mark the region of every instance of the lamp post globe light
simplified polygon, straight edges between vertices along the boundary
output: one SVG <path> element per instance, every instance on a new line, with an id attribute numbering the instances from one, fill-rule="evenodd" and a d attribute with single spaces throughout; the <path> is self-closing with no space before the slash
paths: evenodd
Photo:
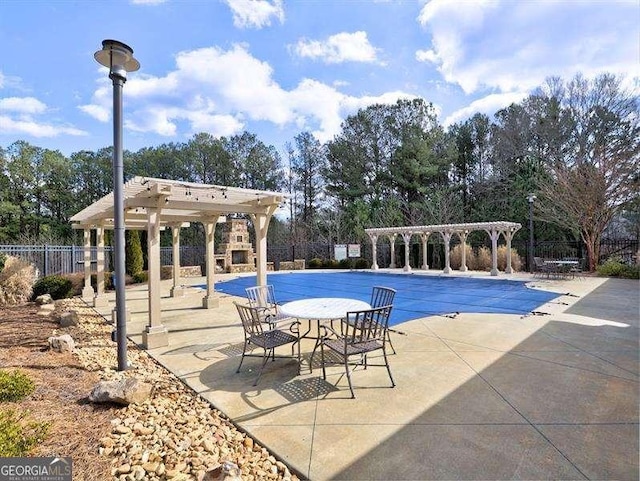
<path id="1" fill-rule="evenodd" d="M 106 39 L 102 43 L 102 49 L 94 53 L 94 57 L 97 62 L 109 69 L 109 76 L 113 84 L 113 171 L 114 197 L 114 225 L 115 257 L 114 261 L 115 273 L 116 307 L 116 333 L 118 370 L 122 371 L 127 369 L 125 285 L 125 240 L 123 182 L 124 184 L 122 133 L 122 91 L 126 78 L 127 72 L 137 71 L 140 67 L 139 63 L 133 56 L 133 50 L 127 45 L 119 41 Z"/>
<path id="2" fill-rule="evenodd" d="M 529 192 L 527 199 L 529 206 L 529 272 L 534 273 L 534 244 L 533 221 L 533 203 L 537 198 L 535 194 Z"/>

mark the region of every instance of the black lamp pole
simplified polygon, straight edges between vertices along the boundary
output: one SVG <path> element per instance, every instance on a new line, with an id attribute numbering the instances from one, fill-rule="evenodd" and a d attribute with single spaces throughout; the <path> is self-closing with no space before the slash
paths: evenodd
<path id="1" fill-rule="evenodd" d="M 534 244 L 533 221 L 533 204 L 537 197 L 532 193 L 528 193 L 527 200 L 529 204 L 529 272 L 534 272 Z"/>
<path id="2" fill-rule="evenodd" d="M 133 56 L 133 51 L 127 44 L 114 40 L 103 40 L 103 48 L 94 54 L 96 61 L 110 70 L 109 76 L 113 84 L 113 123 L 114 141 L 113 164 L 114 202 L 115 277 L 116 299 L 116 334 L 118 370 L 123 371 L 128 368 L 127 357 L 125 286 L 125 236 L 124 213 L 124 195 L 123 188 L 124 180 L 122 134 L 123 127 L 122 110 L 122 92 L 127 72 L 137 71 L 141 65 Z"/>

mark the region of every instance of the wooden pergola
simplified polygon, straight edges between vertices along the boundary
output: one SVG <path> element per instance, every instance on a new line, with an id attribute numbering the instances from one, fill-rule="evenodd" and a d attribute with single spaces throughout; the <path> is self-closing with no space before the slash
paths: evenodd
<path id="1" fill-rule="evenodd" d="M 364 229 L 371 239 L 373 250 L 373 263 L 371 267 L 374 271 L 379 268 L 377 261 L 377 243 L 380 236 L 388 237 L 391 249 L 391 263 L 390 268 L 395 268 L 395 240 L 399 235 L 403 238 L 405 249 L 405 262 L 404 271 L 411 271 L 409 260 L 409 248 L 411 237 L 415 235 L 419 236 L 422 242 L 423 250 L 423 269 L 429 269 L 427 258 L 427 243 L 430 235 L 434 233 L 440 234 L 444 240 L 445 254 L 445 267 L 443 272 L 447 274 L 451 272 L 450 263 L 450 243 L 453 235 L 457 235 L 461 244 L 465 244 L 470 231 L 485 231 L 489 235 L 492 245 L 492 265 L 491 276 L 498 276 L 497 259 L 497 242 L 501 234 L 505 238 L 507 247 L 507 258 L 506 273 L 512 273 L 511 258 L 511 242 L 514 234 L 521 228 L 521 224 L 507 221 L 497 221 L 495 222 L 469 223 L 396 227 L 387 227 Z M 462 257 L 461 271 L 467 271 L 465 249 L 463 248 L 461 253 Z"/>
<path id="2" fill-rule="evenodd" d="M 135 177 L 124 184 L 123 192 L 125 209 L 124 220 L 126 230 L 147 230 L 149 315 L 148 325 L 143 333 L 143 344 L 149 349 L 168 345 L 168 330 L 162 325 L 160 299 L 160 231 L 165 228 L 172 228 L 173 266 L 173 285 L 170 295 L 174 297 L 184 295 L 180 277 L 180 228 L 189 226 L 191 222 L 203 223 L 206 236 L 206 293 L 203 299 L 203 308 L 214 308 L 219 306 L 215 293 L 215 280 L 214 235 L 216 225 L 220 217 L 229 214 L 249 214 L 254 224 L 256 243 L 256 265 L 258 286 L 266 284 L 267 262 L 267 231 L 271 217 L 286 198 L 286 194 L 276 192 L 211 185 L 144 177 Z M 74 229 L 84 229 L 84 281 L 83 298 L 93 301 L 95 307 L 105 306 L 107 302 L 104 286 L 105 261 L 104 252 L 105 231 L 114 228 L 114 196 L 113 191 L 70 218 Z M 95 293 L 91 285 L 91 230 L 96 230 L 97 260 L 97 285 Z"/>

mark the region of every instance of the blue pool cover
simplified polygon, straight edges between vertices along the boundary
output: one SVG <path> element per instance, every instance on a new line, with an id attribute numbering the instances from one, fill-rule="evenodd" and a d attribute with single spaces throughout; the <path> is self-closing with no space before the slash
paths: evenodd
<path id="1" fill-rule="evenodd" d="M 396 292 L 390 325 L 394 325 L 405 321 L 427 316 L 460 312 L 479 313 L 527 314 L 537 309 L 541 305 L 559 296 L 559 294 L 527 288 L 524 282 L 501 279 L 480 279 L 366 272 L 306 272 L 297 273 L 275 273 L 267 275 L 267 283 L 274 286 L 277 300 L 280 304 L 295 300 L 317 297 L 348 297 L 369 302 L 372 288 L 377 285 L 394 288 Z M 256 276 L 249 276 L 216 283 L 216 291 L 241 297 L 246 297 L 245 288 L 256 285 Z"/>

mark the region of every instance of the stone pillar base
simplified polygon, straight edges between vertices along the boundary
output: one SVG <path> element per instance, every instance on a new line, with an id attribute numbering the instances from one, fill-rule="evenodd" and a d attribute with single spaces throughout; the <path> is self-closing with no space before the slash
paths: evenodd
<path id="1" fill-rule="evenodd" d="M 94 289 L 90 286 L 86 287 L 84 287 L 82 291 L 82 299 L 88 302 L 92 302 L 95 297 L 95 293 Z"/>
<path id="2" fill-rule="evenodd" d="M 99 296 L 95 296 L 93 300 L 93 307 L 96 308 L 108 307 L 109 306 L 109 302 L 106 296 L 105 295 L 101 295 Z"/>
<path id="3" fill-rule="evenodd" d="M 112 311 L 112 323 L 115 327 L 117 324 L 117 310 L 115 307 Z M 129 309 L 125 307 L 126 317 L 126 321 L 127 323 L 131 321 L 131 313 Z"/>
<path id="4" fill-rule="evenodd" d="M 492 269 L 490 275 L 493 276 L 498 276 L 498 270 L 496 269 Z"/>
<path id="5" fill-rule="evenodd" d="M 219 300 L 217 297 L 211 296 L 205 296 L 203 299 L 203 308 L 208 309 L 214 308 L 218 308 L 219 306 Z"/>
<path id="6" fill-rule="evenodd" d="M 508 274 L 512 274 L 513 272 L 513 271 L 511 267 L 507 267 L 505 270 L 505 273 Z"/>
<path id="7" fill-rule="evenodd" d="M 377 263 L 373 263 L 371 269 L 374 270 L 378 270 L 379 268 L 378 264 Z"/>
<path id="8" fill-rule="evenodd" d="M 411 266 L 407 264 L 407 265 L 404 266 L 403 270 L 406 272 L 410 272 L 412 270 Z"/>
<path id="9" fill-rule="evenodd" d="M 461 273 L 462 272 L 466 272 L 468 271 L 468 267 L 466 265 L 462 265 L 460 268 Z"/>
<path id="10" fill-rule="evenodd" d="M 162 325 L 158 326 L 147 326 L 142 334 L 142 343 L 145 349 L 152 349 L 160 347 L 164 347 L 169 345 L 168 335 L 168 331 L 165 326 Z"/>
<path id="11" fill-rule="evenodd" d="M 451 272 L 451 268 L 449 267 L 445 267 L 443 271 L 444 274 L 450 274 Z"/>
<path id="12" fill-rule="evenodd" d="M 170 296 L 173 297 L 183 297 L 185 294 L 185 290 L 183 287 L 179 286 L 180 287 L 172 287 L 170 290 Z"/>

